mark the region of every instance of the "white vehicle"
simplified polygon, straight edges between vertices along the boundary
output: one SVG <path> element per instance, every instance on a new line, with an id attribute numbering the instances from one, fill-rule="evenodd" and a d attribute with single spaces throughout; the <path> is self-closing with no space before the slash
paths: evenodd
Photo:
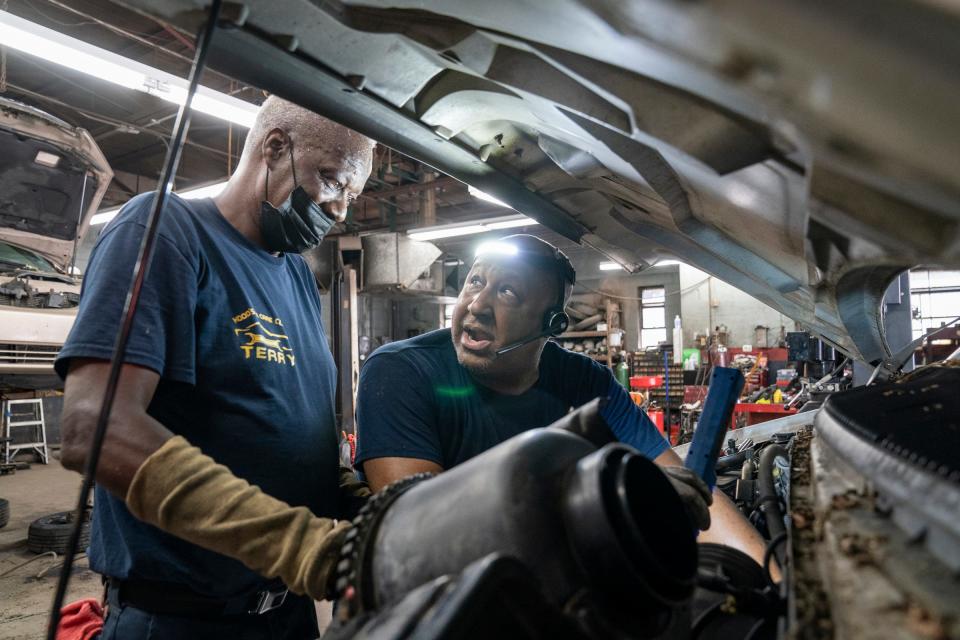
<path id="1" fill-rule="evenodd" d="M 53 362 L 75 319 L 80 291 L 80 281 L 72 275 L 75 251 L 113 175 L 105 157 L 89 133 L 33 107 L 7 99 L 0 99 L 0 147 L 5 151 L 0 158 L 0 324 L 0 390 L 51 388 L 60 384 L 53 370 Z"/>

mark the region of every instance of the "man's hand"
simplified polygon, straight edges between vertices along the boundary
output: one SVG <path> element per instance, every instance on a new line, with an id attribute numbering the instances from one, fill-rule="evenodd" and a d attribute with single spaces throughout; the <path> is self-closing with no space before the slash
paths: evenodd
<path id="1" fill-rule="evenodd" d="M 693 471 L 685 467 L 679 466 L 661 466 L 660 468 L 668 478 L 681 499 L 691 520 L 698 530 L 707 530 L 710 525 L 710 514 L 709 507 L 713 501 L 713 497 L 709 489 L 702 479 Z"/>
<path id="2" fill-rule="evenodd" d="M 734 503 L 721 490 L 715 490 L 715 498 L 710 509 L 712 528 L 704 531 L 698 538 L 698 542 L 712 542 L 736 548 L 751 556 L 758 564 L 762 564 L 766 545 L 756 528 L 747 520 Z M 665 472 L 669 469 L 681 468 L 683 463 L 677 454 L 671 449 L 667 449 L 653 461 Z M 777 580 L 776 567 L 772 565 L 771 571 Z"/>

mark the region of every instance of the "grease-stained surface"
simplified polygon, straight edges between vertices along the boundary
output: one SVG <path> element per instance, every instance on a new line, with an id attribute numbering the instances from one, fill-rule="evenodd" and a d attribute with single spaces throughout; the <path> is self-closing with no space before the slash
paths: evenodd
<path id="1" fill-rule="evenodd" d="M 794 553 L 801 544 L 802 554 L 797 559 L 798 580 L 806 580 L 814 589 L 797 589 L 797 619 L 816 622 L 798 631 L 797 638 L 869 638 L 873 640 L 944 640 L 960 638 L 960 620 L 956 615 L 956 602 L 960 601 L 960 588 L 951 572 L 898 526 L 883 499 L 830 448 L 814 436 L 811 446 L 798 448 L 794 455 L 791 494 L 794 529 Z M 806 632 L 815 626 L 820 635 Z M 808 619 L 800 615 L 804 610 L 812 615 Z M 808 473 L 796 473 L 804 466 Z M 804 503 L 804 492 L 810 501 Z"/>

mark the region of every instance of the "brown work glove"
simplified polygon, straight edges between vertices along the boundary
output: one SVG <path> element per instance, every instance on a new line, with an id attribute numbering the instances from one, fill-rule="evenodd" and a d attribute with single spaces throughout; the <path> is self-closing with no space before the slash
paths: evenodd
<path id="1" fill-rule="evenodd" d="M 667 476 L 680 498 L 691 521 L 698 530 L 707 530 L 710 525 L 710 518 L 709 507 L 712 503 L 713 497 L 707 485 L 694 471 L 682 466 L 660 466 L 660 470 Z"/>
<path id="2" fill-rule="evenodd" d="M 168 441 L 140 466 L 127 492 L 126 503 L 131 513 L 141 520 L 201 547 L 236 559 L 267 578 L 279 577 L 293 593 L 308 595 L 315 599 L 331 598 L 339 549 L 350 524 L 317 517 L 305 507 L 293 507 L 264 493 L 261 489 L 236 476 L 226 467 L 217 463 L 179 435 Z"/>

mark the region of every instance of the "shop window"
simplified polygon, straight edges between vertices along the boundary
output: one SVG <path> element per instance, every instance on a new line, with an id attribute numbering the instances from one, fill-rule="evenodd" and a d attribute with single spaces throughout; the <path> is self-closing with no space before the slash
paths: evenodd
<path id="1" fill-rule="evenodd" d="M 941 271 L 921 269 L 910 272 L 911 303 L 913 319 L 912 328 L 913 337 L 917 338 L 933 329 L 937 328 L 960 316 L 960 271 Z"/>
<path id="2" fill-rule="evenodd" d="M 443 328 L 452 328 L 452 317 L 454 309 L 455 304 L 444 304 L 443 307 Z"/>
<path id="3" fill-rule="evenodd" d="M 640 291 L 640 348 L 644 349 L 657 346 L 667 340 L 667 334 L 665 312 L 665 287 L 642 287 Z"/>

